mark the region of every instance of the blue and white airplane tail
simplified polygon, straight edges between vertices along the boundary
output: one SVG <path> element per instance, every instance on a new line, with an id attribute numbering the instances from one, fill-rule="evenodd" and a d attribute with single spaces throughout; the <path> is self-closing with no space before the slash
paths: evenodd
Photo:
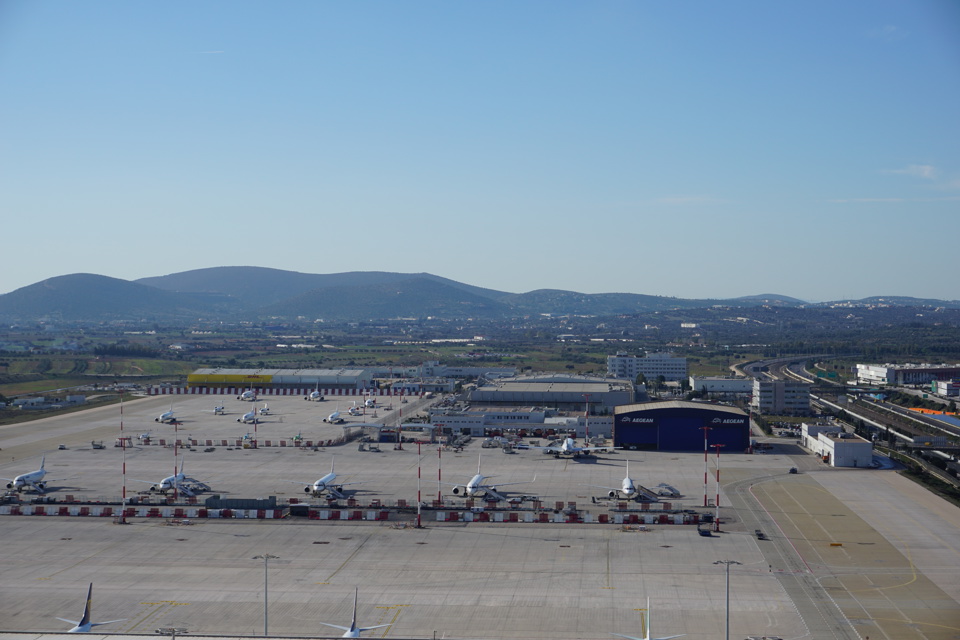
<path id="1" fill-rule="evenodd" d="M 321 622 L 320 624 L 345 631 L 341 638 L 361 638 L 360 633 L 371 630 L 391 626 L 390 624 L 377 625 L 369 627 L 365 627 L 361 628 L 357 627 L 357 614 L 358 592 L 358 588 L 355 589 L 355 599 L 351 624 L 349 627 Z"/>
<path id="2" fill-rule="evenodd" d="M 76 621 L 60 618 L 56 619 L 76 625 L 66 633 L 86 633 L 91 631 L 92 627 L 123 621 L 124 619 L 114 620 L 102 622 L 91 622 L 92 583 L 90 583 L 82 617 L 80 621 Z"/>

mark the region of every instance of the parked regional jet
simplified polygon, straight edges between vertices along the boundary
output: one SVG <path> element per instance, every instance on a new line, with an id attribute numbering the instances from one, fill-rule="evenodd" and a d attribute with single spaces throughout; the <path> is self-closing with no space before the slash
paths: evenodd
<path id="1" fill-rule="evenodd" d="M 368 397 L 364 402 L 364 406 L 367 408 L 376 408 L 377 405 L 376 400 L 374 397 Z"/>
<path id="2" fill-rule="evenodd" d="M 164 493 L 172 489 L 187 496 L 191 496 L 195 495 L 193 491 L 187 487 L 185 483 L 193 480 L 186 477 L 183 472 L 184 464 L 184 458 L 181 458 L 180 470 L 176 474 L 163 478 L 158 484 L 151 481 L 133 479 L 136 481 L 151 484 L 150 491 Z"/>
<path id="3" fill-rule="evenodd" d="M 341 413 L 338 408 L 321 421 L 332 424 L 336 424 L 344 422 L 343 418 L 341 417 Z"/>
<path id="4" fill-rule="evenodd" d="M 361 628 L 357 627 L 356 618 L 358 595 L 358 589 L 355 589 L 355 599 L 353 611 L 353 616 L 350 627 L 341 626 L 329 623 L 320 622 L 320 624 L 345 631 L 341 638 L 358 638 L 362 637 L 359 633 L 379 628 L 391 626 L 392 623 Z"/>
<path id="5" fill-rule="evenodd" d="M 645 626 L 643 638 L 611 633 L 611 635 L 617 636 L 629 640 L 670 640 L 685 636 L 686 634 L 673 635 L 659 638 L 651 638 L 650 631 L 651 615 L 650 610 L 649 597 L 647 600 L 647 606 L 645 620 Z"/>
<path id="6" fill-rule="evenodd" d="M 259 411 L 260 415 L 269 415 L 270 411 L 267 403 L 266 402 L 263 406 Z"/>
<path id="7" fill-rule="evenodd" d="M 481 495 L 500 501 L 507 499 L 503 495 L 497 492 L 497 486 L 501 487 L 522 484 L 527 484 L 535 481 L 536 477 L 529 481 L 507 483 L 496 485 L 484 484 L 486 480 L 494 476 L 484 476 L 481 472 L 481 456 L 478 456 L 478 467 L 477 472 L 466 485 L 461 485 L 453 484 L 452 494 L 457 495 L 464 495 L 470 497 Z"/>
<path id="8" fill-rule="evenodd" d="M 252 410 L 244 414 L 239 418 L 236 421 L 244 424 L 253 423 L 257 421 L 257 409 L 255 406 Z"/>
<path id="9" fill-rule="evenodd" d="M 357 406 L 355 400 L 353 404 L 348 410 L 348 414 L 355 417 L 363 415 L 361 408 Z"/>
<path id="10" fill-rule="evenodd" d="M 76 625 L 66 633 L 86 633 L 91 631 L 92 627 L 123 621 L 127 619 L 121 619 L 102 622 L 90 622 L 91 612 L 92 588 L 92 583 L 90 583 L 82 617 L 80 621 L 76 621 L 60 618 L 56 619 Z"/>
<path id="11" fill-rule="evenodd" d="M 217 405 L 213 410 L 214 415 L 225 415 L 225 407 L 222 405 Z"/>
<path id="12" fill-rule="evenodd" d="M 622 481 L 622 485 L 618 488 L 596 485 L 586 485 L 609 490 L 607 495 L 611 498 L 616 498 L 618 497 L 630 500 L 636 499 L 640 495 L 632 479 L 629 475 L 629 460 L 626 461 L 626 474 Z"/>
<path id="13" fill-rule="evenodd" d="M 177 421 L 171 406 L 171 409 L 163 413 L 154 420 L 161 423 L 172 423 Z"/>
<path id="14" fill-rule="evenodd" d="M 257 397 L 256 391 L 252 389 L 249 389 L 237 396 L 237 400 L 250 401 L 256 401 Z"/>
<path id="15" fill-rule="evenodd" d="M 311 484 L 303 483 L 300 481 L 287 481 L 298 484 L 306 484 L 303 492 L 317 496 L 325 492 L 339 499 L 346 497 L 342 493 L 343 487 L 350 484 L 360 484 L 360 482 L 346 483 L 336 483 L 337 476 L 334 470 L 335 461 L 331 458 L 331 471 L 327 474 Z"/>
<path id="16" fill-rule="evenodd" d="M 34 471 L 16 476 L 15 478 L 1 478 L 8 481 L 5 488 L 20 491 L 29 486 L 39 493 L 43 493 L 47 483 L 42 479 L 46 476 L 45 463 L 45 456 L 42 456 L 40 468 Z"/>
<path id="17" fill-rule="evenodd" d="M 552 454 L 556 457 L 565 456 L 579 457 L 587 455 L 594 451 L 607 451 L 609 447 L 599 446 L 601 447 L 581 447 L 577 446 L 575 440 L 570 437 L 566 437 L 559 446 L 555 444 L 545 447 L 534 447 L 548 454 Z"/>

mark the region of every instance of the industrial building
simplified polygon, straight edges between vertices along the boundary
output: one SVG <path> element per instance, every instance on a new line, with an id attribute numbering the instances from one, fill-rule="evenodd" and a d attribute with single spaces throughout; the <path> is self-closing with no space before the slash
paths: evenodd
<path id="1" fill-rule="evenodd" d="M 672 451 L 704 451 L 705 435 L 709 448 L 719 444 L 723 452 L 742 453 L 750 447 L 750 431 L 749 416 L 738 408 L 720 404 L 679 401 L 664 401 L 616 407 L 614 414 L 613 436 L 614 446 L 630 449 Z"/>
<path id="2" fill-rule="evenodd" d="M 626 381 L 558 374 L 490 380 L 469 393 L 470 403 L 502 406 L 549 407 L 571 411 L 585 410 L 589 402 L 590 413 L 600 415 L 612 413 L 614 406 L 636 402 L 633 385 Z"/>
<path id="3" fill-rule="evenodd" d="M 946 396 L 960 396 L 960 380 L 953 379 L 951 380 L 939 380 L 932 383 L 931 391 L 939 395 Z"/>
<path id="4" fill-rule="evenodd" d="M 668 353 L 658 353 L 648 354 L 643 358 L 629 355 L 625 352 L 619 352 L 614 356 L 607 356 L 607 374 L 612 377 L 631 380 L 636 380 L 637 376 L 643 374 L 647 380 L 657 379 L 661 375 L 667 381 L 679 381 L 685 379 L 688 374 L 686 358 L 676 357 Z"/>
<path id="5" fill-rule="evenodd" d="M 960 364 L 946 365 L 908 364 L 902 365 L 886 364 L 882 365 L 872 364 L 857 364 L 855 368 L 858 383 L 872 385 L 889 385 L 896 386 L 925 384 L 938 380 L 948 380 L 960 377 Z"/>
<path id="6" fill-rule="evenodd" d="M 785 380 L 765 380 L 755 379 L 753 383 L 753 395 L 751 401 L 751 406 L 760 413 L 779 415 L 806 415 L 810 413 L 810 384 L 801 382 Z"/>

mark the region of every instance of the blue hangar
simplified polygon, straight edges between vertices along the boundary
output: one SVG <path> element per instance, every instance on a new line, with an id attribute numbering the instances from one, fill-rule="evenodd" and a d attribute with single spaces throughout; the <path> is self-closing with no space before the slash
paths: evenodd
<path id="1" fill-rule="evenodd" d="M 629 449 L 661 451 L 704 451 L 704 427 L 709 427 L 707 434 L 707 446 L 723 445 L 721 452 L 745 452 L 750 445 L 749 415 L 735 407 L 715 404 L 681 401 L 663 401 L 617 406 L 614 410 L 613 441 L 615 446 Z"/>

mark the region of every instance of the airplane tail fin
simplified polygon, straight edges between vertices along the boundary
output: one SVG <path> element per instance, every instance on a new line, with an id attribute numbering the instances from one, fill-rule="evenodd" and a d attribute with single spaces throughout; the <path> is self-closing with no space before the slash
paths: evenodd
<path id="1" fill-rule="evenodd" d="M 357 619 L 358 590 L 358 587 L 355 587 L 355 598 L 353 610 L 353 614 L 350 629 L 352 631 L 357 629 L 356 619 Z"/>
<path id="2" fill-rule="evenodd" d="M 91 620 L 91 615 L 90 613 L 92 597 L 92 581 L 88 588 L 88 592 L 84 608 L 83 615 L 77 626 L 81 626 L 89 624 Z"/>
<path id="3" fill-rule="evenodd" d="M 179 474 L 183 474 L 184 464 L 185 460 L 185 456 L 182 456 L 179 470 Z"/>
<path id="4" fill-rule="evenodd" d="M 45 460 L 45 455 L 43 455 L 41 461 L 40 469 L 43 470 L 44 470 Z"/>
<path id="5" fill-rule="evenodd" d="M 482 454 L 478 454 L 478 467 L 477 474 L 481 476 L 481 466 Z"/>

